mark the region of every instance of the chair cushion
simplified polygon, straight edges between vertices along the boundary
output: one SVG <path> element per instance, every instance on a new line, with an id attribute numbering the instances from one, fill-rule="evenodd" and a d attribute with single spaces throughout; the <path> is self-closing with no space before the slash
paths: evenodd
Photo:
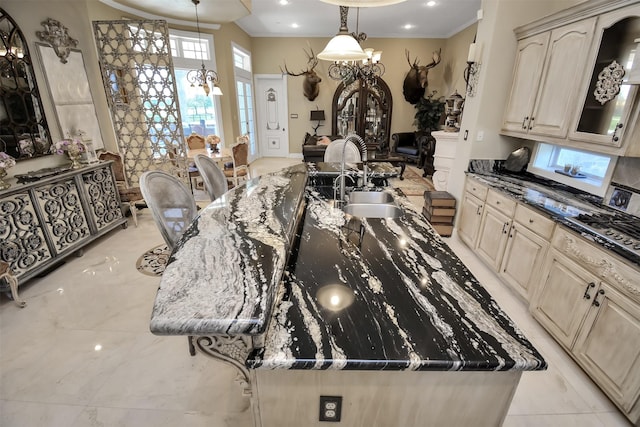
<path id="1" fill-rule="evenodd" d="M 416 147 L 410 146 L 398 146 L 395 151 L 398 153 L 410 155 L 414 156 L 418 155 L 418 150 Z"/>

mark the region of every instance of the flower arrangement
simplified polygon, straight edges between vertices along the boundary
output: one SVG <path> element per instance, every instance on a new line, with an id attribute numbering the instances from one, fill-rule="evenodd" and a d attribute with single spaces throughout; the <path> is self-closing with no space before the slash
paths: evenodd
<path id="1" fill-rule="evenodd" d="M 57 142 L 52 145 L 51 150 L 54 154 L 62 155 L 66 153 L 69 157 L 78 156 L 82 153 L 86 151 L 84 144 L 77 138 L 71 139 L 64 139 Z"/>
<path id="2" fill-rule="evenodd" d="M 13 167 L 16 163 L 15 159 L 11 156 L 4 152 L 0 152 L 0 169 L 7 169 Z"/>
<path id="3" fill-rule="evenodd" d="M 213 152 L 216 153 L 219 151 L 217 147 L 221 140 L 219 136 L 215 135 L 208 135 L 205 140 L 206 144 L 210 147 Z"/>

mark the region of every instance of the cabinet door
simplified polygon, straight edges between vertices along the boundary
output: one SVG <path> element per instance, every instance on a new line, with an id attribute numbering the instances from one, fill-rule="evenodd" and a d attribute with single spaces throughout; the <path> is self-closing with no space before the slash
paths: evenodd
<path id="1" fill-rule="evenodd" d="M 584 66 L 595 26 L 596 18 L 583 21 L 553 30 L 550 36 L 543 73 L 533 111 L 529 123 L 528 130 L 532 134 L 566 138 L 570 124 L 576 110 L 575 97 L 578 92 L 584 71 Z"/>
<path id="2" fill-rule="evenodd" d="M 506 130 L 524 133 L 528 133 L 529 120 L 532 113 L 536 95 L 538 90 L 550 33 L 546 32 L 522 40 L 518 43 L 512 87 L 504 117 L 502 129 Z"/>
<path id="3" fill-rule="evenodd" d="M 86 238 L 90 236 L 90 230 L 75 181 L 73 177 L 52 184 L 36 187 L 33 191 L 42 214 L 43 224 L 56 255 L 75 248 Z"/>
<path id="4" fill-rule="evenodd" d="M 478 256 L 485 260 L 495 271 L 498 271 L 508 238 L 508 234 L 512 219 L 491 206 L 487 205 L 484 210 L 478 238 L 477 251 Z"/>
<path id="5" fill-rule="evenodd" d="M 503 258 L 501 268 L 499 273 L 514 289 L 528 301 L 529 299 L 529 288 L 533 281 L 539 277 L 539 272 L 549 245 L 549 243 L 539 236 L 517 223 L 514 223 L 510 230 L 509 237 Z"/>
<path id="6" fill-rule="evenodd" d="M 607 284 L 603 283 L 593 301 L 598 307 L 592 306 L 585 321 L 585 325 L 581 330 L 573 351 L 577 359 L 603 389 L 625 412 L 629 413 L 640 396 L 640 306 L 634 303 L 627 297 L 623 296 Z M 635 413 L 636 420 L 639 414 Z"/>
<path id="7" fill-rule="evenodd" d="M 461 205 L 461 209 L 460 216 L 458 220 L 458 235 L 470 248 L 475 248 L 476 240 L 478 233 L 483 211 L 483 206 L 484 202 L 467 192 L 463 195 L 463 201 Z"/>
<path id="8" fill-rule="evenodd" d="M 586 75 L 588 79 L 583 81 L 581 95 L 579 99 L 579 108 L 568 138 L 575 140 L 614 148 L 623 146 L 625 130 L 632 124 L 629 120 L 637 91 L 637 87 L 624 83 L 620 85 L 617 95 L 610 100 L 598 100 L 595 94 L 598 84 L 611 90 L 615 85 L 603 70 L 615 62 L 625 69 L 629 67 L 637 45 L 634 40 L 640 37 L 640 6 L 639 4 L 604 14 L 598 18 L 598 23 L 595 30 L 593 48 L 587 66 L 589 71 Z"/>
<path id="9" fill-rule="evenodd" d="M 44 234 L 29 194 L 25 192 L 3 197 L 0 201 L 0 259 L 10 264 L 13 272 L 19 279 L 27 272 L 52 259 L 52 255 L 45 239 Z"/>
<path id="10" fill-rule="evenodd" d="M 545 328 L 553 336 L 568 349 L 572 347 L 578 331 L 595 295 L 598 279 L 570 260 L 553 250 L 542 275 L 543 278 L 540 289 L 534 298 L 532 306 L 532 314 Z"/>
<path id="11" fill-rule="evenodd" d="M 93 226 L 99 231 L 123 217 L 120 205 L 120 199 L 110 165 L 105 165 L 105 167 L 93 170 L 82 174 L 81 179 L 85 194 L 88 200 L 88 212 Z"/>

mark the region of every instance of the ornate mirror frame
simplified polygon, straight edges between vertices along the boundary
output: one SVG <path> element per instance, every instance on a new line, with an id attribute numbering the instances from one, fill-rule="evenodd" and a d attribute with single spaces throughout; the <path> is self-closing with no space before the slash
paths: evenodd
<path id="1" fill-rule="evenodd" d="M 34 73 L 32 60 L 25 37 L 16 23 L 4 10 L 0 7 L 0 149 L 18 160 L 26 159 L 50 154 L 51 139 Z"/>

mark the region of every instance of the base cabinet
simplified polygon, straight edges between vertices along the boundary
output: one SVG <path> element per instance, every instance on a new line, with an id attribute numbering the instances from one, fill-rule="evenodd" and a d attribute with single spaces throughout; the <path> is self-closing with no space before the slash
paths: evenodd
<path id="1" fill-rule="evenodd" d="M 511 224 L 511 218 L 491 206 L 486 206 L 482 218 L 477 247 L 477 254 L 488 264 L 495 270 L 499 269 L 508 238 L 508 234 Z"/>
<path id="2" fill-rule="evenodd" d="M 7 190 L 0 192 L 0 260 L 9 263 L 20 284 L 45 271 L 65 257 L 79 250 L 87 244 L 109 231 L 121 225 L 127 225 L 120 206 L 120 200 L 110 162 L 105 162 L 70 171 L 51 177 L 25 184 L 15 184 Z"/>
<path id="3" fill-rule="evenodd" d="M 530 285 L 539 271 L 549 246 L 549 242 L 529 230 L 520 224 L 514 221 L 509 233 L 509 236 L 500 268 L 499 275 L 506 281 L 522 296 L 528 301 Z"/>
<path id="4" fill-rule="evenodd" d="M 639 271 L 614 257 L 582 238 L 560 227 L 554 234 L 551 248 L 544 265 L 541 280 L 530 307 L 532 314 L 551 335 L 557 340 L 628 418 L 636 426 L 640 425 L 640 294 Z"/>
<path id="5" fill-rule="evenodd" d="M 460 238 L 468 245 L 472 248 L 475 248 L 476 243 L 484 209 L 484 203 L 489 188 L 468 177 L 466 184 L 462 202 L 460 215 L 457 224 L 457 231 Z"/>

